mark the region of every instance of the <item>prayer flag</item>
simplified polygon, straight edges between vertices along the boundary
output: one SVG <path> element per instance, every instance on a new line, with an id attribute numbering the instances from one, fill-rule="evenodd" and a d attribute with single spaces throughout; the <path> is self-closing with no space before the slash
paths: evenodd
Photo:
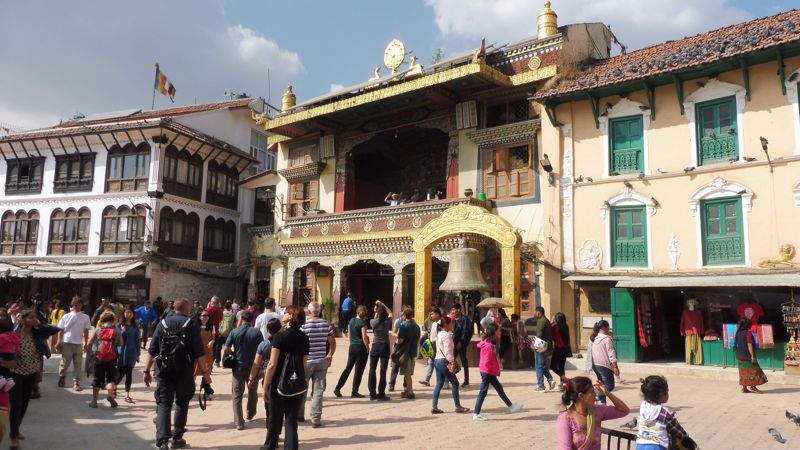
<path id="1" fill-rule="evenodd" d="M 174 103 L 174 97 L 176 93 L 176 90 L 173 84 L 171 83 L 163 72 L 161 72 L 158 64 L 156 64 L 156 73 L 154 89 L 160 93 L 169 96 L 170 100 Z"/>

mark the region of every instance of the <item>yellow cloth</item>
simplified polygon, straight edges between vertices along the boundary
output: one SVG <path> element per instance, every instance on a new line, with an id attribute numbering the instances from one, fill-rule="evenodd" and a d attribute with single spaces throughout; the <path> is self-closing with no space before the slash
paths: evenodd
<path id="1" fill-rule="evenodd" d="M 61 309 L 53 309 L 50 314 L 49 320 L 51 325 L 57 325 L 63 316 L 65 312 Z"/>
<path id="2" fill-rule="evenodd" d="M 692 355 L 694 352 L 694 364 L 699 365 L 703 365 L 703 360 L 702 343 L 700 335 L 686 335 L 685 338 L 685 346 L 686 364 L 692 364 Z"/>

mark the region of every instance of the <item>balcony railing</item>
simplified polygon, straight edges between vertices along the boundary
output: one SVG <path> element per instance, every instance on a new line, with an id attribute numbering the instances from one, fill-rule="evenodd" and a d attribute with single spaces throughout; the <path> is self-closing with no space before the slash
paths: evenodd
<path id="1" fill-rule="evenodd" d="M 618 149 L 613 151 L 612 171 L 622 174 L 625 173 L 640 172 L 642 171 L 639 165 L 639 157 L 641 153 L 641 149 L 635 148 L 630 149 Z"/>
<path id="2" fill-rule="evenodd" d="M 712 163 L 717 162 L 726 161 L 731 158 L 738 157 L 738 137 L 734 134 L 725 134 L 718 136 L 714 136 L 701 139 L 700 160 L 700 164 Z"/>
<path id="3" fill-rule="evenodd" d="M 614 266 L 647 266 L 647 247 L 645 242 L 615 242 L 614 249 L 613 262 Z"/>
<path id="4" fill-rule="evenodd" d="M 744 244 L 741 236 L 733 236 L 729 237 L 707 239 L 705 245 L 705 264 L 711 265 L 740 264 L 744 262 Z"/>

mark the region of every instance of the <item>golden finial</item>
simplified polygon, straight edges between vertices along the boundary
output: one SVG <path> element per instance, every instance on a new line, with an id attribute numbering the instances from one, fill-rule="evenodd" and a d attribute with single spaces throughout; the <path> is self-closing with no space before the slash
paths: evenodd
<path id="1" fill-rule="evenodd" d="M 557 24 L 557 15 L 551 8 L 551 2 L 547 0 L 544 4 L 544 8 L 538 16 L 537 31 L 537 39 L 543 39 L 558 33 Z"/>
<path id="2" fill-rule="evenodd" d="M 292 108 L 296 105 L 296 97 L 292 90 L 292 86 L 290 84 L 285 92 L 282 97 L 282 113 Z"/>

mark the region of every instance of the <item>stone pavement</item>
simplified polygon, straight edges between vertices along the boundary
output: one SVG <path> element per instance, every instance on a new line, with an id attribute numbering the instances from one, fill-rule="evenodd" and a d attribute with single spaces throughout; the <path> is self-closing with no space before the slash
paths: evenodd
<path id="1" fill-rule="evenodd" d="M 554 431 L 560 397 L 557 392 L 533 393 L 534 372 L 530 370 L 504 371 L 501 379 L 510 398 L 526 405 L 520 413 L 508 414 L 496 394 L 491 389 L 482 411 L 491 419 L 486 422 L 473 422 L 470 414 L 459 415 L 452 412 L 453 404 L 449 391 L 444 390 L 439 405 L 446 413 L 435 417 L 430 414 L 432 387 L 416 386 L 417 401 L 400 400 L 397 392 L 390 402 L 374 403 L 367 399 L 335 398 L 331 392 L 346 361 L 347 343 L 340 338 L 333 368 L 329 371 L 322 428 L 312 429 L 309 422 L 300 425 L 301 448 L 367 448 L 372 449 L 404 447 L 417 449 L 450 448 L 469 449 L 516 448 L 551 449 L 555 447 Z M 677 411 L 680 422 L 704 449 L 781 449 L 800 448 L 800 428 L 784 419 L 784 409 L 800 412 L 800 387 L 768 383 L 762 395 L 738 393 L 736 382 L 670 375 L 670 407 Z M 111 409 L 104 400 L 96 410 L 86 407 L 91 395 L 89 388 L 80 393 L 56 387 L 56 370 L 59 359 L 57 355 L 47 362 L 42 399 L 32 401 L 21 430 L 27 436 L 22 449 L 63 449 L 106 450 L 111 447 L 129 450 L 152 448 L 154 404 L 152 390 L 143 386 L 140 369 L 135 375 L 133 393 L 136 405 L 121 402 L 117 410 Z M 215 369 L 214 384 L 217 394 L 204 413 L 194 402 L 190 413 L 186 440 L 196 449 L 258 449 L 265 436 L 263 406 L 244 431 L 233 429 L 230 401 L 230 375 L 227 370 Z M 622 373 L 623 382 L 615 392 L 634 409 L 630 417 L 604 423 L 605 427 L 617 427 L 633 418 L 640 402 L 638 374 Z M 474 384 L 462 392 L 462 405 L 473 408 L 478 386 Z M 781 445 L 773 440 L 766 430 L 771 427 L 778 428 L 788 443 Z M 367 376 L 365 372 L 360 392 L 366 394 Z M 471 368 L 472 381 L 479 380 L 478 371 Z M 416 381 L 425 368 L 418 365 Z M 582 374 L 577 370 L 571 370 L 568 375 Z M 350 393 L 350 383 L 342 391 Z M 1 445 L 7 449 L 8 438 Z"/>

